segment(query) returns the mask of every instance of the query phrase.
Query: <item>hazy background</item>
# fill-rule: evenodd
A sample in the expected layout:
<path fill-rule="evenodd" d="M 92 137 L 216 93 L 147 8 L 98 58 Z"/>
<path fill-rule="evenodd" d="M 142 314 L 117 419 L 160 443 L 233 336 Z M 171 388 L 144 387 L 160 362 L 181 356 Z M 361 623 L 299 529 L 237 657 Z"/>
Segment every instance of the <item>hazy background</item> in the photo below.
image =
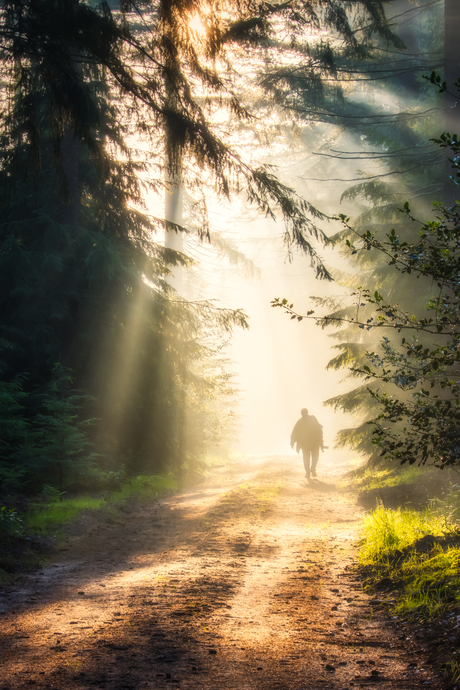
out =
<path fill-rule="evenodd" d="M 206 242 L 199 244 L 192 240 L 186 240 L 184 249 L 200 263 L 185 279 L 185 294 L 192 298 L 215 299 L 217 305 L 232 308 L 242 308 L 249 317 L 249 330 L 236 329 L 226 349 L 229 360 L 229 370 L 233 372 L 239 393 L 236 413 L 239 419 L 235 450 L 252 454 L 292 453 L 289 443 L 290 434 L 302 407 L 307 407 L 324 426 L 324 438 L 332 453 L 334 437 L 338 429 L 353 423 L 352 417 L 323 406 L 324 400 L 350 388 L 350 383 L 343 382 L 344 372 L 325 371 L 328 361 L 332 358 L 334 341 L 312 320 L 294 321 L 279 308 L 273 308 L 270 303 L 276 297 L 288 297 L 303 314 L 312 306 L 310 296 L 318 294 L 345 294 L 344 289 L 334 283 L 317 280 L 307 258 L 296 250 L 291 257 L 282 241 L 280 224 L 264 219 L 246 217 L 243 221 L 216 209 L 211 212 L 211 221 L 227 225 L 224 236 L 255 264 L 252 276 L 244 266 L 233 266 Z M 320 252 L 330 267 L 344 263 L 336 251 L 329 249 Z M 330 230 L 337 229 L 337 224 L 331 223 Z"/>

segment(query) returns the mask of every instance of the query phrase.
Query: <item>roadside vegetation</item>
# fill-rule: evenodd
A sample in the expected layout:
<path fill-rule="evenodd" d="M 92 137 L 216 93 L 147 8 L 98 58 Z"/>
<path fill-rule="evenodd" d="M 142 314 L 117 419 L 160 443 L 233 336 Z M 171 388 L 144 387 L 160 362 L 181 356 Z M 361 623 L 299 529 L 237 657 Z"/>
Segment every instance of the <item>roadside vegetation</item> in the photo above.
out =
<path fill-rule="evenodd" d="M 179 481 L 170 474 L 154 476 L 138 476 L 119 482 L 117 486 L 98 494 L 67 495 L 47 485 L 41 494 L 28 501 L 22 497 L 19 503 L 10 497 L 0 508 L 0 583 L 6 583 L 12 580 L 18 573 L 39 567 L 60 543 L 68 536 L 69 528 L 78 529 L 79 520 L 115 521 L 131 501 L 148 500 L 178 488 Z"/>
<path fill-rule="evenodd" d="M 417 481 L 429 472 L 429 469 L 414 466 L 402 468 L 399 464 L 395 466 L 387 465 L 375 468 L 365 465 L 349 473 L 342 482 L 342 486 L 356 489 L 360 491 L 392 486 L 396 486 L 402 484 L 409 484 Z"/>
<path fill-rule="evenodd" d="M 386 509 L 381 505 L 364 518 L 362 526 L 362 539 L 359 561 L 369 586 L 382 590 L 392 590 L 394 597 L 394 612 L 399 615 L 412 616 L 428 621 L 453 609 L 460 611 L 460 487 L 454 486 L 446 500 L 440 500 L 427 510 L 403 509 Z"/>
<path fill-rule="evenodd" d="M 381 505 L 369 512 L 363 520 L 359 560 L 359 566 L 366 588 L 376 594 L 378 600 L 382 600 L 384 606 L 389 605 L 389 612 L 397 626 L 402 628 L 402 634 L 408 634 L 408 629 L 421 643 L 422 650 L 435 665 L 442 668 L 449 682 L 455 682 L 460 676 L 460 669 L 457 658 L 460 640 L 460 483 L 450 482 L 442 496 L 432 500 L 428 508 L 422 509 L 400 507 L 395 509 Z M 377 476 L 373 478 L 375 486 L 379 480 Z M 423 473 L 418 479 L 423 482 Z M 381 476 L 380 481 L 385 481 L 385 476 Z"/>
<path fill-rule="evenodd" d="M 36 502 L 31 505 L 30 509 L 26 511 L 24 518 L 30 530 L 44 534 L 50 534 L 58 527 L 63 527 L 73 521 L 86 511 L 100 512 L 105 510 L 116 512 L 117 508 L 123 506 L 127 500 L 132 498 L 141 499 L 153 498 L 170 490 L 177 489 L 178 481 L 171 476 L 159 475 L 161 476 L 140 476 L 127 480 L 117 489 L 99 496 L 92 496 L 88 495 L 72 497 L 65 497 L 54 491 L 48 500 Z"/>

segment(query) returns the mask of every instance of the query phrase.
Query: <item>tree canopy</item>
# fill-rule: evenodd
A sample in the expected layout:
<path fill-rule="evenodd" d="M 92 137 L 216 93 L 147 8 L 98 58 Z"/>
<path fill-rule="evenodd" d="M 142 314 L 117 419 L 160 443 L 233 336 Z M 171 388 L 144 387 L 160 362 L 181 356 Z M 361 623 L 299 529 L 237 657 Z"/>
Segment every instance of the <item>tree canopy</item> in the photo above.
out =
<path fill-rule="evenodd" d="M 434 67 L 441 69 L 458 62 L 458 43 L 452 39 L 458 30 L 459 15 L 452 2 L 434 3 L 423 0 L 399 0 L 391 5 L 388 15 L 395 32 L 405 45 L 405 49 L 377 44 L 371 60 L 342 62 L 336 81 L 330 82 L 322 102 L 312 105 L 301 93 L 291 98 L 307 129 L 309 118 L 319 121 L 311 137 L 317 162 L 304 177 L 306 185 L 321 185 L 321 195 L 327 198 L 329 207 L 338 212 L 342 204 L 353 219 L 332 238 L 343 258 L 331 273 L 341 288 L 335 291 L 342 296 L 332 299 L 320 295 L 312 300 L 315 310 L 328 315 L 322 325 L 338 327 L 329 330 L 336 354 L 329 362 L 328 369 L 347 371 L 350 390 L 338 393 L 324 403 L 335 409 L 355 413 L 356 424 L 340 431 L 337 440 L 340 447 L 348 446 L 379 462 L 379 454 L 373 444 L 372 427 L 366 423 L 378 415 L 380 406 L 368 390 L 392 388 L 384 382 L 364 381 L 358 372 L 366 363 L 366 351 L 377 347 L 377 331 L 354 328 L 356 310 L 364 321 L 372 315 L 372 307 L 363 300 L 364 289 L 381 292 L 389 300 L 396 302 L 404 295 L 406 309 L 418 314 L 424 307 L 424 299 L 429 289 L 429 280 L 421 278 L 415 290 L 411 277 L 406 274 L 395 275 L 382 254 L 367 251 L 351 253 L 343 249 L 346 239 L 353 241 L 355 230 L 362 235 L 369 231 L 383 242 L 390 226 L 406 241 L 416 241 L 417 228 L 407 215 L 399 211 L 406 198 L 418 219 L 428 217 L 431 199 L 437 198 L 450 205 L 456 188 L 449 182 L 450 166 L 447 156 L 429 138 L 443 126 L 451 132 L 453 94 L 438 94 L 423 77 Z M 352 94 L 342 100 L 334 95 L 334 89 L 339 93 Z M 309 307 L 304 303 L 299 313 L 304 314 Z M 355 294 L 351 300 L 346 297 L 351 292 Z M 328 129 L 322 123 L 331 123 Z"/>
<path fill-rule="evenodd" d="M 374 330 L 385 332 L 379 346 L 365 352 L 365 357 L 355 364 L 352 355 L 348 364 L 353 374 L 364 377 L 366 389 L 380 413 L 368 423 L 372 428 L 373 442 L 385 458 L 404 463 L 433 464 L 439 468 L 456 467 L 460 464 L 460 327 L 459 314 L 460 292 L 460 209 L 458 205 L 448 206 L 441 202 L 433 202 L 435 219 L 420 221 L 414 216 L 407 201 L 401 210 L 417 229 L 411 240 L 393 229 L 381 240 L 376 232 L 353 230 L 346 217 L 341 216 L 355 240 L 347 240 L 348 249 L 354 254 L 362 252 L 383 257 L 394 272 L 406 276 L 410 289 L 402 293 L 393 292 L 396 300 L 383 296 L 379 290 L 362 287 L 354 295 L 357 302 L 348 312 L 318 317 L 313 309 L 302 316 L 287 299 L 275 299 L 272 305 L 283 308 L 293 319 L 313 318 L 322 326 L 347 323 L 364 332 Z M 455 183 L 460 179 L 459 155 L 460 143 L 456 134 L 443 133 L 435 142 L 450 153 L 449 160 L 453 171 L 450 176 Z M 413 311 L 414 301 L 410 295 L 417 291 L 422 297 L 417 310 Z M 433 73 L 430 80 L 445 90 L 445 86 Z M 403 334 L 397 340 L 393 333 Z"/>
<path fill-rule="evenodd" d="M 172 264 L 188 264 L 189 257 L 166 248 L 154 235 L 168 223 L 161 215 L 154 217 L 144 205 L 145 188 L 170 191 L 167 171 L 180 172 L 185 185 L 209 185 L 220 195 L 243 194 L 263 215 L 283 219 L 286 239 L 308 253 L 319 277 L 329 277 L 312 241 L 326 238 L 315 226 L 315 208 L 277 177 L 272 168 L 252 164 L 212 118 L 217 107 L 242 123 L 251 123 L 253 115 L 239 93 L 237 60 L 253 58 L 259 68 L 270 55 L 272 83 L 280 84 L 283 57 L 297 55 L 311 79 L 333 69 L 334 46 L 355 59 L 365 54 L 374 37 L 395 41 L 379 0 L 360 0 L 352 5 L 335 0 L 278 2 L 175 0 L 156 2 L 85 2 L 78 0 L 4 0 L 0 12 L 0 58 L 2 85 L 0 140 L 0 327 L 2 374 L 2 424 L 12 430 L 2 451 L 2 476 L 12 484 L 25 475 L 30 486 L 47 480 L 76 485 L 90 468 L 129 465 L 130 471 L 178 469 L 192 465 L 211 442 L 233 394 L 223 360 L 222 346 L 234 326 L 247 326 L 242 310 L 218 310 L 213 303 L 188 303 L 167 284 Z M 58 409 L 66 411 L 60 455 L 52 443 Z M 331 37 L 312 44 L 311 30 L 329 30 Z M 55 464 L 44 460 L 46 452 L 33 456 L 38 448 L 48 448 Z M 85 457 L 73 447 L 79 442 L 82 448 L 98 447 Z"/>

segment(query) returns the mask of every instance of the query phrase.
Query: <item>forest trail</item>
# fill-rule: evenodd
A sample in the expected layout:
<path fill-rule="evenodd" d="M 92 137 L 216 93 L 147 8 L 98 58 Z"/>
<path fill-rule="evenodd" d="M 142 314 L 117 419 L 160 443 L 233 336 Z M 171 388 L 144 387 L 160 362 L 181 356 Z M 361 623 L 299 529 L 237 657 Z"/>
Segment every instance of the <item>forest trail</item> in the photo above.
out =
<path fill-rule="evenodd" d="M 361 514 L 352 495 L 334 490 L 334 472 L 320 466 L 320 483 L 307 485 L 300 460 L 277 457 L 250 460 L 215 469 L 210 477 L 200 485 L 136 508 L 110 524 L 93 524 L 84 537 L 72 538 L 51 564 L 1 593 L 0 690 L 33 686 L 38 689 L 77 690 L 98 687 L 105 690 L 142 689 L 259 690 L 318 690 L 358 687 L 388 689 L 443 687 L 416 653 L 415 642 L 393 621 L 386 622 L 381 603 L 365 593 L 351 566 L 356 558 L 357 525 Z"/>

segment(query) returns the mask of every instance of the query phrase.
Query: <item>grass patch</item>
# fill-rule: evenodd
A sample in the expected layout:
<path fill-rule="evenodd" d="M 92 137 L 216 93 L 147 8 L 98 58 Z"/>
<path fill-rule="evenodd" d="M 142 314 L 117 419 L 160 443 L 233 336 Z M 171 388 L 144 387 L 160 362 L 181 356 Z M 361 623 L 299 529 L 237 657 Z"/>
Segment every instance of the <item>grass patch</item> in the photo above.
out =
<path fill-rule="evenodd" d="M 428 474 L 431 468 L 413 466 L 403 467 L 399 466 L 396 468 L 389 468 L 377 470 L 367 467 L 354 470 L 348 474 L 343 482 L 343 487 L 360 490 L 368 490 L 394 486 L 402 484 L 409 484 L 417 482 L 426 474 Z"/>
<path fill-rule="evenodd" d="M 137 496 L 141 498 L 152 498 L 160 494 L 179 489 L 179 481 L 170 475 L 157 475 L 155 476 L 139 476 L 131 479 L 124 483 L 120 489 L 111 493 L 111 501 L 116 502 L 124 501 L 132 496 Z"/>
<path fill-rule="evenodd" d="M 261 515 L 268 511 L 272 504 L 275 499 L 279 493 L 282 487 L 281 482 L 277 482 L 272 484 L 262 484 L 258 486 L 252 488 L 256 497 L 258 501 L 258 509 Z"/>
<path fill-rule="evenodd" d="M 443 615 L 447 608 L 460 609 L 460 533 L 451 530 L 446 536 L 446 522 L 444 517 L 437 512 L 430 510 L 420 512 L 411 510 L 385 510 L 382 506 L 366 517 L 363 524 L 363 540 L 359 556 L 360 563 L 364 568 L 369 584 L 378 587 L 382 584 L 396 588 L 397 596 L 393 612 L 406 618 L 416 616 L 426 621 L 433 621 Z M 439 540 L 428 540 L 430 536 L 439 537 Z"/>
<path fill-rule="evenodd" d="M 440 648 L 437 639 L 458 640 L 457 617 L 460 613 L 460 525 L 451 519 L 453 510 L 458 511 L 458 489 L 454 486 L 445 500 L 439 501 L 429 510 L 420 511 L 405 509 L 391 510 L 380 507 L 365 517 L 362 524 L 362 539 L 359 557 L 360 567 L 368 588 L 389 593 L 394 602 L 391 613 L 417 627 L 418 637 L 425 629 L 425 645 L 436 647 L 437 664 L 448 679 L 455 680 L 459 678 L 460 666 L 452 655 L 454 648 L 450 645 Z"/>
<path fill-rule="evenodd" d="M 24 516 L 25 528 L 29 531 L 42 534 L 48 534 L 55 530 L 57 526 L 64 526 L 68 524 L 78 517 L 82 512 L 90 510 L 95 511 L 101 508 L 107 504 L 107 499 L 90 497 L 86 497 L 73 498 L 53 499 L 48 503 L 36 505 L 29 509 Z"/>
<path fill-rule="evenodd" d="M 455 683 L 460 680 L 460 662 L 452 660 L 446 664 L 444 669 L 446 676 L 450 679 L 451 683 Z"/>
<path fill-rule="evenodd" d="M 116 517 L 119 510 L 129 499 L 134 497 L 146 500 L 178 488 L 178 481 L 169 475 L 164 476 L 140 476 L 127 480 L 117 489 L 105 492 L 99 496 L 84 495 L 80 496 L 65 496 L 47 486 L 49 493 L 40 501 L 29 505 L 21 515 L 14 509 L 0 509 L 0 585 L 10 582 L 15 573 L 34 570 L 42 565 L 43 560 L 49 556 L 56 542 L 65 536 L 65 527 L 78 520 L 80 516 L 87 514 L 101 517 L 105 516 Z"/>
<path fill-rule="evenodd" d="M 363 519 L 362 528 L 363 541 L 359 556 L 361 564 L 373 564 L 386 559 L 396 550 L 400 551 L 409 546 L 427 534 L 439 536 L 446 530 L 446 519 L 432 510 L 421 511 L 409 510 L 391 510 L 380 507 L 370 513 Z"/>
<path fill-rule="evenodd" d="M 401 573 L 405 580 L 404 589 L 394 609 L 396 614 L 409 618 L 417 617 L 418 620 L 431 621 L 439 619 L 447 612 L 452 612 L 460 609 L 460 585 L 459 580 L 460 550 L 456 548 L 450 548 L 445 552 L 439 547 L 435 548 L 430 555 L 423 559 L 415 552 L 401 565 Z"/>
<path fill-rule="evenodd" d="M 279 493 L 283 485 L 281 482 L 265 483 L 261 483 L 254 480 L 250 480 L 239 485 L 235 488 L 231 489 L 217 500 L 217 506 L 222 506 L 235 512 L 238 520 L 245 519 L 248 513 L 254 518 L 259 519 L 269 511 L 276 497 Z M 223 520 L 228 520 L 228 513 L 219 516 L 218 511 L 212 513 L 212 518 Z M 204 519 L 210 524 L 211 514 Z"/>
<path fill-rule="evenodd" d="M 177 489 L 178 481 L 169 476 L 139 476 L 128 480 L 118 489 L 96 497 L 86 495 L 77 497 L 56 496 L 45 503 L 40 503 L 32 506 L 23 517 L 24 528 L 29 532 L 47 535 L 77 519 L 84 512 L 97 512 L 106 509 L 116 509 L 127 500 L 134 496 L 145 499 L 154 497 L 167 491 Z"/>

